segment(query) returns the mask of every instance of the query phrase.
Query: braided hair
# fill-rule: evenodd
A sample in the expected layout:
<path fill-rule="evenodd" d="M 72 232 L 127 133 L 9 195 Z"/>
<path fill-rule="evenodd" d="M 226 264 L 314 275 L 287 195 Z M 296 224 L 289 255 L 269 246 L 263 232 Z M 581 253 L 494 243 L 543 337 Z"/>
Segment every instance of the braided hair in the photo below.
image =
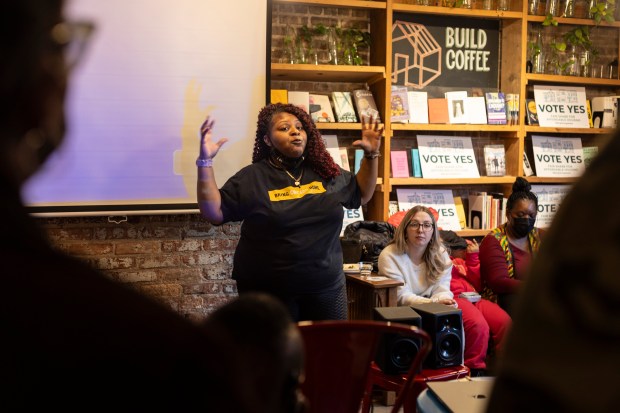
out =
<path fill-rule="evenodd" d="M 315 126 L 309 114 L 304 110 L 296 105 L 290 104 L 274 103 L 276 104 L 269 104 L 262 108 L 258 116 L 257 127 L 252 159 L 252 163 L 256 163 L 269 157 L 271 152 L 271 147 L 265 143 L 264 137 L 270 135 L 273 119 L 276 114 L 285 112 L 294 115 L 302 124 L 304 129 L 307 133 L 307 142 L 305 154 L 307 162 L 311 169 L 324 178 L 331 179 L 341 174 L 340 167 L 336 164 L 326 148 L 323 140 L 319 131 Z"/>
<path fill-rule="evenodd" d="M 516 202 L 520 200 L 527 200 L 532 201 L 535 205 L 536 209 L 538 209 L 538 198 L 536 194 L 531 191 L 531 185 L 525 178 L 521 177 L 517 177 L 512 187 L 512 192 L 507 201 L 506 207 L 507 211 L 512 210 Z"/>

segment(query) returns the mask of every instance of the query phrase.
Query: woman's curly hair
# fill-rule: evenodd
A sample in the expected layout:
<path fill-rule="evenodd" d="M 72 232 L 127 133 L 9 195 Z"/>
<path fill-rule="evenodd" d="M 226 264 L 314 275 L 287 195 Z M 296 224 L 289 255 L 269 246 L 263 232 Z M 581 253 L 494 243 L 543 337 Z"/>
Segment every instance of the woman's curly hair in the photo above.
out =
<path fill-rule="evenodd" d="M 323 178 L 330 179 L 336 177 L 341 173 L 338 165 L 336 164 L 326 148 L 320 133 L 314 124 L 309 114 L 304 110 L 296 105 L 290 104 L 275 103 L 267 105 L 261 109 L 258 116 L 257 127 L 252 159 L 253 164 L 269 157 L 271 149 L 264 141 L 264 137 L 270 135 L 273 119 L 276 114 L 285 112 L 294 115 L 302 123 L 303 127 L 307 134 L 306 157 L 306 161 L 311 168 Z"/>

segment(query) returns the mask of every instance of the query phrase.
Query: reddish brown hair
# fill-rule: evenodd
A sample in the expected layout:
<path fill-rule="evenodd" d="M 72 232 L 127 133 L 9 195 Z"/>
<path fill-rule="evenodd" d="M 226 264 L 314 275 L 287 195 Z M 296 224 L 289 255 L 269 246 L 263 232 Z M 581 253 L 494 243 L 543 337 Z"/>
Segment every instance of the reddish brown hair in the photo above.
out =
<path fill-rule="evenodd" d="M 293 115 L 302 123 L 303 127 L 307 134 L 306 158 L 305 162 L 317 173 L 324 178 L 330 179 L 336 177 L 341 173 L 338 165 L 336 164 L 326 148 L 320 133 L 314 124 L 309 114 L 299 107 L 292 104 L 275 103 L 263 107 L 259 113 L 258 117 L 256 135 L 252 159 L 253 164 L 269 157 L 271 149 L 264 141 L 264 136 L 269 136 L 271 130 L 273 117 L 279 113 L 285 112 Z"/>

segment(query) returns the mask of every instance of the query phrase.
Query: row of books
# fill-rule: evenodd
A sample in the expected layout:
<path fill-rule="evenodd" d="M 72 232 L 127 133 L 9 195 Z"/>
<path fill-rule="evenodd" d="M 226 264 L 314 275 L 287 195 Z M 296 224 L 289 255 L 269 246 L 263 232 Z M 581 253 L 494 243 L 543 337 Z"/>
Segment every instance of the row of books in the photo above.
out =
<path fill-rule="evenodd" d="M 314 122 L 325 122 L 356 123 L 363 119 L 368 119 L 372 116 L 374 120 L 382 121 L 371 91 L 364 89 L 353 90 L 352 92 L 346 91 L 335 91 L 328 95 L 324 94 L 313 93 L 306 91 L 291 91 L 283 89 L 271 89 L 271 103 L 290 103 L 302 107 L 306 112 L 310 114 Z"/>
<path fill-rule="evenodd" d="M 586 99 L 586 106 L 589 128 L 616 128 L 618 115 L 618 96 L 605 96 L 601 97 L 595 97 L 592 99 Z M 532 98 L 526 98 L 526 118 L 528 125 L 536 126 L 540 126 L 537 107 L 536 100 Z"/>
<path fill-rule="evenodd" d="M 487 92 L 482 96 L 469 96 L 467 91 L 453 91 L 445 92 L 443 97 L 428 97 L 428 92 L 410 90 L 404 86 L 392 86 L 390 108 L 390 118 L 392 122 L 424 124 L 481 124 L 504 125 L 515 125 L 519 123 L 519 94 L 498 92 Z"/>
<path fill-rule="evenodd" d="M 409 177 L 424 178 L 424 169 L 420 160 L 420 151 L 417 147 L 406 150 L 392 150 L 390 154 L 392 178 L 405 178 Z M 506 159 L 504 146 L 500 144 L 489 144 L 484 146 L 483 150 L 484 160 L 484 171 L 481 172 L 486 176 L 502 176 L 506 175 Z"/>
<path fill-rule="evenodd" d="M 406 178 L 410 177 L 433 179 L 477 178 L 481 176 L 500 177 L 506 175 L 508 161 L 503 143 L 488 143 L 479 148 L 477 157 L 470 136 L 451 136 L 418 134 L 415 138 L 416 143 L 409 148 L 394 148 L 390 153 L 391 178 Z M 564 137 L 537 135 L 531 137 L 531 147 L 534 158 L 534 165 L 529 162 L 527 151 L 523 151 L 523 168 L 525 176 L 556 177 L 579 177 L 590 164 L 599 151 L 597 146 L 582 146 L 581 137 Z M 337 144 L 337 135 L 323 135 L 326 145 L 332 156 L 344 159 L 343 163 L 349 159 L 347 148 Z M 351 157 L 356 161 L 353 170 L 356 174 L 363 155 L 363 150 L 357 149 Z"/>
<path fill-rule="evenodd" d="M 423 205 L 434 208 L 438 213 L 438 227 L 442 229 L 457 231 L 468 229 L 475 229 L 490 230 L 500 225 L 506 221 L 506 209 L 507 197 L 501 192 L 466 191 L 455 194 L 449 189 L 409 188 L 396 188 L 397 201 L 390 201 L 390 215 L 400 211 L 405 211 L 417 205 Z M 541 228 L 545 228 L 549 226 L 562 201 L 569 191 L 571 186 L 563 184 L 557 185 L 532 185 L 532 191 L 538 196 L 539 208 L 536 225 Z"/>

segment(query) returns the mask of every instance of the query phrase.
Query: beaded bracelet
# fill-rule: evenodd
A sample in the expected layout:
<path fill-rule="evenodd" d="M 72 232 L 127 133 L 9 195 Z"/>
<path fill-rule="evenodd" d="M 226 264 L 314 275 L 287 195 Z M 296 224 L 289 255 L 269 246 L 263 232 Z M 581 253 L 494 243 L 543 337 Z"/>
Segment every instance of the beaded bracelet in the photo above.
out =
<path fill-rule="evenodd" d="M 196 161 L 196 166 L 199 167 L 204 167 L 211 168 L 213 163 L 213 159 L 212 158 L 204 159 L 198 158 Z"/>
<path fill-rule="evenodd" d="M 378 152 L 366 152 L 364 153 L 364 157 L 367 159 L 373 159 L 377 158 L 381 156 L 380 152 L 376 151 Z"/>

